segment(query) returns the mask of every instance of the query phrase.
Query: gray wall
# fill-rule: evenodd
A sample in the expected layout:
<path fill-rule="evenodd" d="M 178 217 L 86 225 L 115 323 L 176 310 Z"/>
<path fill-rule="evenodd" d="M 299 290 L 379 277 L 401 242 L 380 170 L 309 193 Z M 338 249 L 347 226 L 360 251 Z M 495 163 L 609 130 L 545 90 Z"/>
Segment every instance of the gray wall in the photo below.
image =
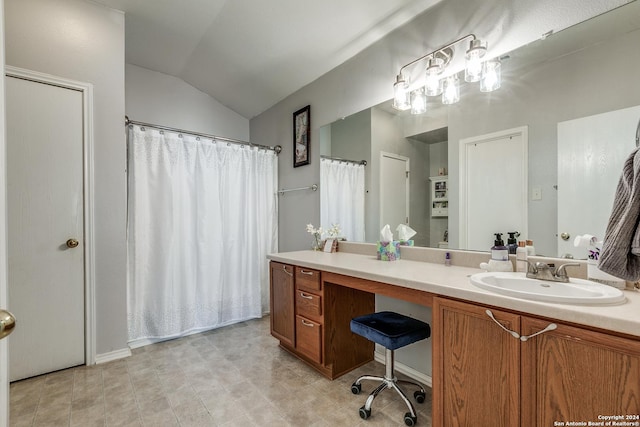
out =
<path fill-rule="evenodd" d="M 97 352 L 101 354 L 125 348 L 127 339 L 125 270 L 126 236 L 126 151 L 123 118 L 125 114 L 124 16 L 118 12 L 79 0 L 6 0 L 6 64 L 87 82 L 94 84 L 96 251 L 96 296 Z M 504 52 L 535 39 L 550 29 L 558 30 L 626 1 L 622 0 L 591 1 L 587 4 L 574 0 L 558 5 L 553 0 L 525 3 L 495 0 L 479 3 L 471 8 L 466 0 L 450 0 L 435 7 L 433 15 L 422 15 L 322 77 L 288 97 L 250 122 L 250 135 L 253 142 L 270 145 L 282 144 L 284 149 L 279 159 L 279 180 L 281 189 L 317 183 L 319 175 L 319 150 L 314 145 L 319 139 L 319 127 L 388 99 L 391 95 L 391 84 L 401 65 L 465 33 L 474 32 L 484 25 L 497 52 Z M 319 221 L 319 194 L 312 192 L 291 192 L 280 198 L 279 213 L 280 247 L 282 251 L 308 248 L 307 223 Z M 311 103 L 311 165 L 292 168 L 292 112 Z M 75 26 L 62 26 L 63 22 L 73 22 Z"/>
<path fill-rule="evenodd" d="M 405 115 L 403 121 L 404 135 L 422 134 L 447 125 L 450 142 L 447 153 L 430 152 L 430 160 L 439 155 L 449 167 L 450 198 L 448 223 L 451 247 L 458 247 L 459 212 L 458 207 L 459 139 L 527 125 L 529 133 L 529 167 L 528 172 L 529 188 L 538 187 L 542 189 L 542 200 L 528 200 L 529 235 L 520 237 L 533 239 L 538 253 L 553 256 L 557 255 L 557 194 L 554 187 L 557 183 L 557 126 L 559 122 L 624 108 L 640 104 L 640 86 L 628 83 L 635 81 L 634 73 L 640 66 L 640 52 L 637 48 L 640 38 L 640 31 L 637 30 L 560 57 L 524 68 L 511 68 L 516 64 L 504 60 L 503 88 L 488 95 L 481 93 L 472 84 L 462 88 L 462 101 L 446 108 L 438 107 L 421 116 Z M 445 220 L 433 218 L 431 225 L 431 247 L 440 240 L 446 227 Z M 523 49 L 544 47 L 549 41 L 540 41 Z M 433 164 L 430 174 L 436 175 L 438 166 Z M 607 64 L 603 71 L 602 63 Z"/>
<path fill-rule="evenodd" d="M 369 109 L 355 114 L 343 120 L 339 120 L 328 127 L 331 132 L 331 140 L 330 155 L 336 157 L 353 160 L 363 160 L 370 161 L 371 153 L 371 115 Z"/>
<path fill-rule="evenodd" d="M 475 33 L 480 36 L 489 35 L 489 45 L 494 47 L 494 54 L 504 53 L 537 39 L 551 29 L 557 31 L 624 3 L 626 1 L 558 2 L 551 0 L 524 2 L 492 0 L 476 3 L 470 8 L 468 0 L 447 0 L 387 36 L 354 57 L 293 94 L 250 121 L 251 137 L 270 145 L 282 143 L 284 149 L 279 158 L 279 188 L 290 188 L 319 182 L 319 149 L 312 149 L 319 139 L 319 128 L 332 122 L 390 99 L 392 95 L 392 84 L 399 69 L 402 65 L 467 33 Z M 304 225 L 310 222 L 316 224 L 319 219 L 319 194 L 311 192 L 296 192 L 279 199 L 279 242 L 281 251 L 307 249 L 309 245 Z M 292 113 L 307 104 L 311 104 L 311 165 L 292 168 Z M 430 350 L 417 343 L 399 355 L 398 360 L 426 374 L 430 374 Z M 422 307 L 416 310 L 414 305 L 377 297 L 377 309 L 393 306 L 396 311 L 429 320 L 432 310 Z M 444 118 L 429 129 L 437 129 L 448 125 Z M 457 159 L 457 149 L 452 149 L 450 144 L 449 159 Z M 449 141 L 456 141 L 463 136 L 449 133 Z M 457 169 L 450 168 L 449 176 L 457 174 Z M 459 218 L 455 215 L 449 217 L 450 224 Z M 404 136 L 411 136 L 421 132 L 415 131 Z"/>
<path fill-rule="evenodd" d="M 126 85 L 126 113 L 130 119 L 155 124 L 162 125 L 202 133 L 249 141 L 249 120 L 229 109 L 210 96 L 191 86 L 178 78 L 126 63 L 125 73 Z"/>
<path fill-rule="evenodd" d="M 124 122 L 125 103 L 124 15 L 120 12 L 80 0 L 7 0 L 6 5 L 6 48 L 7 64 L 94 84 L 95 192 L 96 302 L 96 349 L 98 355 L 127 347 L 126 279 L 126 145 Z M 126 113 L 131 119 L 249 141 L 249 120 L 223 106 L 214 99 L 176 78 L 131 65 L 126 65 Z M 64 27 L 61 23 L 73 21 L 75 26 Z"/>
<path fill-rule="evenodd" d="M 432 339 L 430 338 L 396 350 L 395 361 L 405 365 L 418 372 L 429 377 L 432 375 Z M 423 306 L 379 295 L 376 295 L 376 310 L 381 311 L 392 311 L 403 314 L 410 317 L 421 320 L 431 325 L 432 323 L 432 309 Z M 376 352 L 384 354 L 384 348 L 376 344 Z"/>
<path fill-rule="evenodd" d="M 126 151 L 124 125 L 124 17 L 122 13 L 88 2 L 72 0 L 7 0 L 5 4 L 6 40 L 6 64 L 94 84 L 94 149 L 95 219 L 96 339 L 96 348 L 98 355 L 127 348 L 126 278 L 126 196 Z"/>
<path fill-rule="evenodd" d="M 437 5 L 352 58 L 301 89 L 250 121 L 251 137 L 257 142 L 269 145 L 282 144 L 284 149 L 279 158 L 279 188 L 290 188 L 317 183 L 319 178 L 319 148 L 314 145 L 319 142 L 319 127 L 389 99 L 392 95 L 392 85 L 399 68 L 406 63 L 467 33 L 473 33 L 487 37 L 493 54 L 504 53 L 537 39 L 550 30 L 556 31 L 625 3 L 625 0 L 573 1 L 558 2 L 553 0 L 526 2 L 495 0 L 474 3 L 470 8 L 468 0 L 448 0 Z M 293 192 L 279 198 L 279 241 L 281 252 L 308 248 L 305 224 L 319 222 L 319 194 L 315 192 Z M 296 168 L 292 167 L 292 113 L 307 104 L 311 104 L 311 138 L 310 165 Z"/>

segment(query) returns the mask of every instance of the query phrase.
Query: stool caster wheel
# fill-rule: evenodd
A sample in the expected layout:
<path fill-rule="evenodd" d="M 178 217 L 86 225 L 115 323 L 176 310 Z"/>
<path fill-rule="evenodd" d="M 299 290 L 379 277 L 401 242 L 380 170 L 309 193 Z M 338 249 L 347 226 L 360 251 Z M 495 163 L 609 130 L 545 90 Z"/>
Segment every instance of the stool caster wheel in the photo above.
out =
<path fill-rule="evenodd" d="M 411 413 L 407 412 L 404 417 L 404 421 L 407 426 L 413 426 L 415 425 L 417 421 L 417 417 L 416 416 L 412 416 Z"/>
<path fill-rule="evenodd" d="M 359 384 L 353 383 L 351 386 L 351 392 L 356 395 L 360 393 L 361 391 L 361 384 Z"/>
<path fill-rule="evenodd" d="M 371 410 L 367 410 L 364 406 L 359 409 L 359 414 L 362 419 L 365 420 L 369 418 L 371 414 Z"/>
<path fill-rule="evenodd" d="M 421 391 L 417 391 L 415 392 L 414 393 L 414 397 L 416 401 L 416 402 L 421 404 L 425 402 L 425 393 Z"/>

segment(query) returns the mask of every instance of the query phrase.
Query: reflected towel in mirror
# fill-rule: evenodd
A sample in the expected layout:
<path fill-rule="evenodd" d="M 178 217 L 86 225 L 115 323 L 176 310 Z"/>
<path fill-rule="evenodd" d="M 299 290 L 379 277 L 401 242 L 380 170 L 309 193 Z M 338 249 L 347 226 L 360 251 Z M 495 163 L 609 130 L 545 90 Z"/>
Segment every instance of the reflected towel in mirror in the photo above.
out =
<path fill-rule="evenodd" d="M 622 174 L 617 187 L 612 210 L 606 230 L 603 246 L 598 265 L 601 270 L 612 275 L 626 280 L 633 281 L 640 279 L 640 231 L 638 225 L 638 221 L 640 217 L 640 153 L 636 148 L 624 163 Z"/>

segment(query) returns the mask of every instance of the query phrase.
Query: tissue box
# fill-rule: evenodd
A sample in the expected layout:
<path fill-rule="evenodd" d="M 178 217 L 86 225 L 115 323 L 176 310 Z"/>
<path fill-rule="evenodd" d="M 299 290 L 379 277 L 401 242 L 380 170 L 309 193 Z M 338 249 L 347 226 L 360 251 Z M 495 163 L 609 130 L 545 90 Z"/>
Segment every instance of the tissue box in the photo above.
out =
<path fill-rule="evenodd" d="M 385 242 L 377 241 L 377 259 L 385 261 L 394 261 L 400 258 L 400 241 Z"/>
<path fill-rule="evenodd" d="M 414 246 L 414 240 L 410 239 L 412 240 L 400 240 L 399 243 L 400 246 Z"/>

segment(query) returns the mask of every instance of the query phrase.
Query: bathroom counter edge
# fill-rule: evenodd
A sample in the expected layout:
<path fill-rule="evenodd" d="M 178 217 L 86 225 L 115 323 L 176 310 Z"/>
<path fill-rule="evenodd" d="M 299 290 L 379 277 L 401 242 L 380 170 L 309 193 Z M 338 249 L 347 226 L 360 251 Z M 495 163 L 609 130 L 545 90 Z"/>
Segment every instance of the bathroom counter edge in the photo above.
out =
<path fill-rule="evenodd" d="M 574 305 L 543 302 L 527 300 L 500 295 L 477 288 L 470 283 L 469 276 L 482 271 L 478 268 L 457 265 L 449 266 L 438 263 L 403 259 L 388 262 L 376 260 L 375 255 L 344 252 L 329 253 L 307 250 L 269 254 L 267 258 L 274 261 L 305 267 L 427 292 L 440 296 L 455 298 L 474 303 L 484 304 L 533 315 L 541 316 L 625 334 L 640 338 L 640 292 L 632 290 L 624 291 L 626 299 L 625 303 L 613 305 Z"/>

